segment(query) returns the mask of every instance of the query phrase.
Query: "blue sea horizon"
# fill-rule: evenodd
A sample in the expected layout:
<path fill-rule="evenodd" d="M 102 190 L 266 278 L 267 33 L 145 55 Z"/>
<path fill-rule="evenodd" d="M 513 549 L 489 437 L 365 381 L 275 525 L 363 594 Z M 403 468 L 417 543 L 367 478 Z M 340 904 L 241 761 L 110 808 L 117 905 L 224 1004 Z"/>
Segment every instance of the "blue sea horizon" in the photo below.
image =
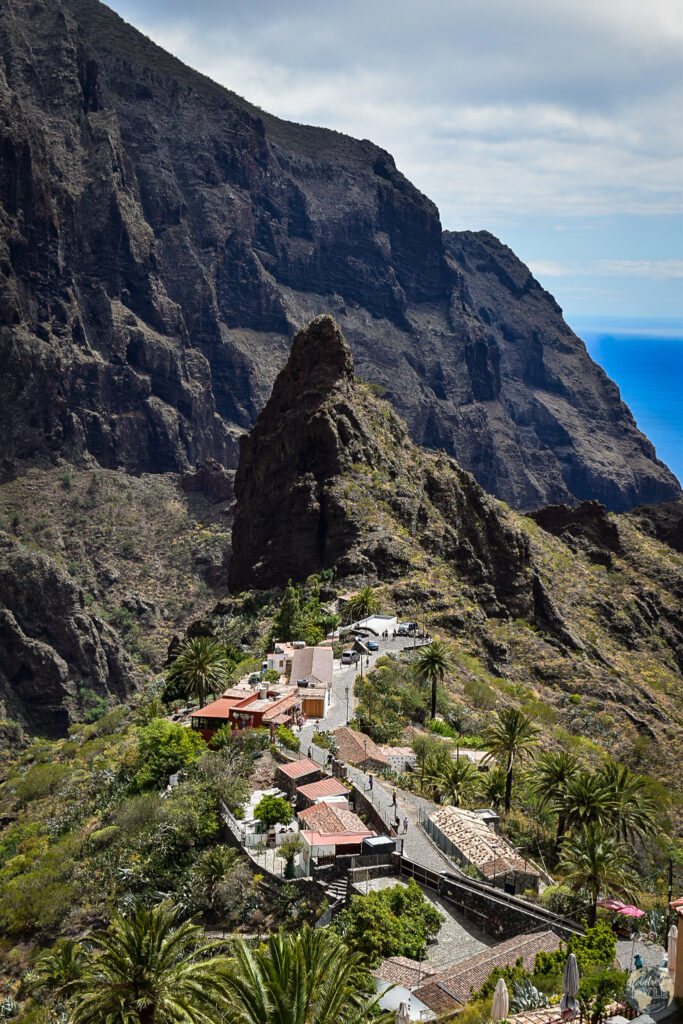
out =
<path fill-rule="evenodd" d="M 640 429 L 655 446 L 657 457 L 667 465 L 679 480 L 683 482 L 683 320 L 676 318 L 622 318 L 614 316 L 566 316 L 565 320 L 585 343 L 589 354 L 619 387 L 622 399 L 629 407 Z"/>

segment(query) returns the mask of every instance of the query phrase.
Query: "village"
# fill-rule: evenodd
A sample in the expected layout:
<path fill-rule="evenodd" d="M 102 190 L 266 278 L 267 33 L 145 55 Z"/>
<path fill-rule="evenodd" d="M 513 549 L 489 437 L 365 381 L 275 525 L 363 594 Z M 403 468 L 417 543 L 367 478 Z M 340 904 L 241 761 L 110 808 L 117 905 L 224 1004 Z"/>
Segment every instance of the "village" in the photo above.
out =
<path fill-rule="evenodd" d="M 277 763 L 271 785 L 253 789 L 239 816 L 221 806 L 226 831 L 259 871 L 297 885 L 314 885 L 328 907 L 316 926 L 328 925 L 354 897 L 415 880 L 431 904 L 441 913 L 444 922 L 419 961 L 402 956 L 384 958 L 373 970 L 382 1009 L 404 1013 L 402 1021 L 430 1021 L 461 1011 L 494 970 L 520 963 L 531 972 L 537 953 L 556 953 L 567 940 L 586 933 L 579 922 L 546 909 L 534 898 L 554 883 L 546 869 L 503 837 L 499 812 L 486 806 L 472 810 L 433 802 L 396 786 L 395 779 L 418 768 L 414 746 L 380 744 L 348 724 L 355 707 L 354 680 L 370 670 L 382 654 L 398 655 L 430 642 L 415 623 L 400 623 L 393 615 L 375 615 L 350 625 L 337 658 L 332 644 L 339 641 L 338 633 L 316 646 L 276 641 L 257 672 L 247 675 L 213 701 L 191 712 L 188 724 L 209 743 L 219 730 L 267 729 Z M 617 942 L 617 961 L 623 971 L 635 964 L 646 970 L 666 962 L 664 947 L 634 931 Z M 559 1004 L 506 1015 L 520 1024 L 549 1024 L 569 1017 Z M 486 750 L 455 747 L 451 757 L 468 761 L 479 772 L 488 772 L 494 762 Z M 617 1024 L 636 1015 L 632 1007 L 622 1002 L 611 1007 L 607 1017 Z M 267 800 L 286 808 L 278 820 L 264 821 L 259 809 Z M 296 751 L 277 741 L 281 726 L 297 737 Z"/>

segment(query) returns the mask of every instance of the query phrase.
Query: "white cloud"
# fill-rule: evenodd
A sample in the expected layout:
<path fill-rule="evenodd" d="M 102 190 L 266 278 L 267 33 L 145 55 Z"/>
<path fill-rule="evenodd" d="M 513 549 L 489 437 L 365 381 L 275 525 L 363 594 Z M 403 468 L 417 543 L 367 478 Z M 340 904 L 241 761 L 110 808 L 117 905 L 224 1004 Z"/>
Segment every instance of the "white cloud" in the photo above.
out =
<path fill-rule="evenodd" d="M 528 265 L 534 275 L 540 277 L 560 278 L 582 276 L 629 277 L 649 278 L 661 280 L 683 278 L 683 259 L 652 260 L 605 259 L 586 263 L 563 263 L 551 260 L 530 261 Z"/>

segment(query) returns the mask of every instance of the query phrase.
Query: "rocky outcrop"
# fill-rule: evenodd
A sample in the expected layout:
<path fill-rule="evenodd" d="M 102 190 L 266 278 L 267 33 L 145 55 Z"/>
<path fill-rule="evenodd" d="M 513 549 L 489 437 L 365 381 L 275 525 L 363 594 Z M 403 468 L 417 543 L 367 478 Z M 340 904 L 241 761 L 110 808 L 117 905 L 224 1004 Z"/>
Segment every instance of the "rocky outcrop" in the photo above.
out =
<path fill-rule="evenodd" d="M 579 650 L 583 647 L 563 624 L 561 616 L 535 570 L 527 537 L 510 520 L 502 507 L 450 458 L 415 447 L 398 415 L 355 379 L 352 354 L 336 321 L 324 315 L 296 334 L 289 357 L 253 430 L 242 439 L 235 483 L 235 512 L 228 586 L 234 593 L 251 588 L 270 589 L 333 567 L 337 578 L 359 577 L 390 581 L 411 575 L 420 564 L 446 563 L 449 572 L 468 583 L 480 606 L 489 616 L 519 616 L 544 626 L 563 644 Z"/>
<path fill-rule="evenodd" d="M 352 348 L 359 375 L 382 385 L 419 443 L 448 451 L 489 490 L 520 509 L 593 497 L 615 510 L 679 497 L 681 489 L 638 429 L 618 393 L 566 325 L 556 304 L 508 249 L 486 232 L 442 233 L 437 209 L 398 172 L 390 155 L 368 142 L 275 119 L 197 74 L 155 46 L 96 0 L 16 0 L 0 7 L 0 362 L 4 401 L 0 410 L 1 478 L 9 479 L 28 463 L 90 459 L 135 473 L 190 470 L 211 457 L 229 469 L 237 466 L 237 435 L 252 427 L 286 358 L 289 340 L 299 325 L 324 311 L 336 315 Z"/>
<path fill-rule="evenodd" d="M 139 679 L 132 661 L 122 648 L 117 634 L 102 620 L 88 612 L 82 591 L 52 559 L 19 543 L 6 533 L 0 532 L 0 700 L 6 716 L 27 725 L 32 732 L 64 736 L 73 713 L 79 709 L 79 688 L 91 689 L 100 696 L 125 697 Z"/>
<path fill-rule="evenodd" d="M 233 496 L 233 473 L 229 471 L 214 459 L 208 459 L 199 466 L 195 472 L 189 472 L 182 475 L 180 483 L 183 491 L 187 493 L 200 493 L 213 502 L 220 502 L 231 501 Z"/>
<path fill-rule="evenodd" d="M 644 506 L 634 509 L 630 517 L 638 523 L 640 529 L 683 554 L 683 501 L 677 502 L 666 502 L 656 506 Z"/>
<path fill-rule="evenodd" d="M 546 531 L 561 538 L 574 547 L 580 546 L 592 561 L 611 567 L 613 554 L 622 554 L 622 545 L 616 520 L 608 518 L 605 507 L 596 501 L 584 501 L 573 509 L 566 505 L 553 505 L 527 513 L 527 517 L 533 520 Z"/>

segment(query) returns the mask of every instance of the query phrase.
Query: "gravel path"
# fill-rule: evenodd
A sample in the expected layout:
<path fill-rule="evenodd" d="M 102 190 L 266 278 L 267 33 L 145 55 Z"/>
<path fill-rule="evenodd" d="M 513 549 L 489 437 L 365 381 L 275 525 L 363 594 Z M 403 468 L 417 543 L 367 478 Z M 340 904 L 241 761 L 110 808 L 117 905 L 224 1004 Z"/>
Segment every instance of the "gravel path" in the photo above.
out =
<path fill-rule="evenodd" d="M 635 943 L 630 939 L 617 939 L 616 958 L 622 969 L 630 971 L 634 969 L 634 956 L 640 954 L 644 967 L 655 966 L 665 957 L 666 950 L 662 946 L 645 939 L 636 939 Z"/>

